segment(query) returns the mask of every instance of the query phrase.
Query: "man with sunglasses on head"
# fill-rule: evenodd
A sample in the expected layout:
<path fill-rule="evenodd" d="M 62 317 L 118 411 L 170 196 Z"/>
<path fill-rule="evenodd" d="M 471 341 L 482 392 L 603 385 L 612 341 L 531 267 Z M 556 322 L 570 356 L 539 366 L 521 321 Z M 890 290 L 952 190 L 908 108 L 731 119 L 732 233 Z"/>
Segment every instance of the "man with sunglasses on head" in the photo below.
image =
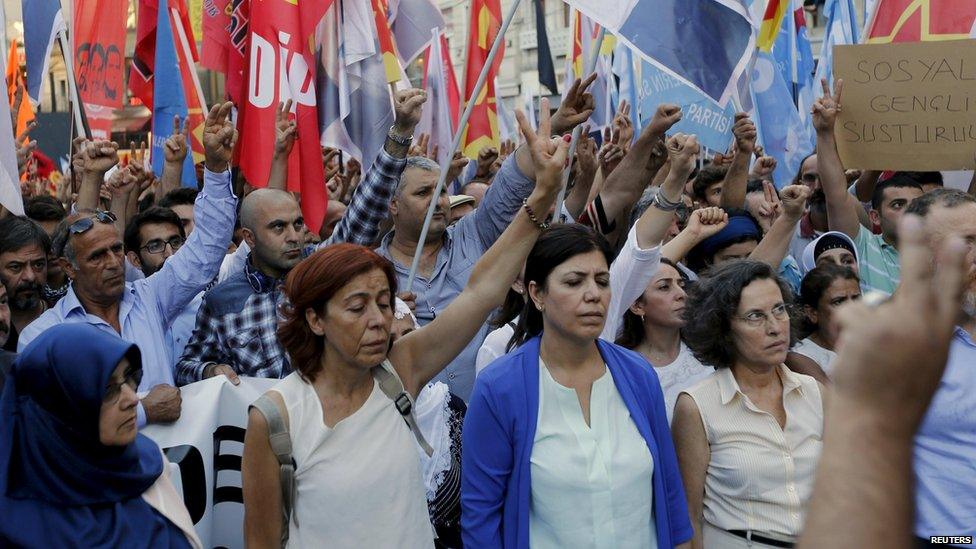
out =
<path fill-rule="evenodd" d="M 232 103 L 214 106 L 208 115 L 204 129 L 205 167 L 204 186 L 195 203 L 196 228 L 186 243 L 167 234 L 147 234 L 135 258 L 144 269 L 159 269 L 143 280 L 125 282 L 125 248 L 113 213 L 95 210 L 81 211 L 65 219 L 55 232 L 54 251 L 71 282 L 68 292 L 59 302 L 26 328 L 21 335 L 18 348 L 22 349 L 47 328 L 64 322 L 83 322 L 120 335 L 140 348 L 144 374 L 139 387 L 140 403 L 137 411 L 139 424 L 176 421 L 179 417 L 181 400 L 174 382 L 173 366 L 175 361 L 166 329 L 193 298 L 215 278 L 232 236 L 236 210 L 236 199 L 232 189 L 229 165 L 238 133 L 229 118 Z M 172 253 L 169 257 L 147 252 L 160 249 L 158 240 L 164 240 L 163 254 Z M 171 252 L 175 243 L 179 249 Z"/>

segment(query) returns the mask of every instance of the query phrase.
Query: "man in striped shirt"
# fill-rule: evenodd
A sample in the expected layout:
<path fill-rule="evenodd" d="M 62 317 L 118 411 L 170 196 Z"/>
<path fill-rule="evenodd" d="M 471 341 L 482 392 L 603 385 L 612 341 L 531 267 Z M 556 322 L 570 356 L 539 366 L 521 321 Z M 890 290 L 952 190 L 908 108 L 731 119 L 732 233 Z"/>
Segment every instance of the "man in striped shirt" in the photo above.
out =
<path fill-rule="evenodd" d="M 831 93 L 826 88 L 823 96 L 816 101 L 813 107 L 813 120 L 817 135 L 817 151 L 821 182 L 826 199 L 829 229 L 845 233 L 853 239 L 857 248 L 861 283 L 862 289 L 879 291 L 889 295 L 893 293 L 900 280 L 897 227 L 904 211 L 912 200 L 922 195 L 923 191 L 917 181 L 907 175 L 899 174 L 877 185 L 872 196 L 872 210 L 865 222 L 881 225 L 881 234 L 874 234 L 861 220 L 862 207 L 855 197 L 848 192 L 844 169 L 838 153 L 834 136 L 834 124 L 840 108 L 840 85 Z"/>

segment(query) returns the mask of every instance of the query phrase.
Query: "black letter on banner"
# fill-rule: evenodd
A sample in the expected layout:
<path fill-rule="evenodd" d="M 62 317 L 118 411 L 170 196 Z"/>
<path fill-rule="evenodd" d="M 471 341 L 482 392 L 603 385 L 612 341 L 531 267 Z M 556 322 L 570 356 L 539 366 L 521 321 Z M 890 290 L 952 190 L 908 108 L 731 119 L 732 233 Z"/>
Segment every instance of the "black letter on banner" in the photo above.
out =
<path fill-rule="evenodd" d="M 218 473 L 223 470 L 241 471 L 241 463 L 242 459 L 241 455 L 229 454 L 225 455 L 221 454 L 222 441 L 234 441 L 243 444 L 246 430 L 239 427 L 222 425 L 214 431 L 214 467 L 213 476 L 214 482 L 213 505 L 224 502 L 233 502 L 243 504 L 242 488 L 238 486 L 217 486 Z"/>
<path fill-rule="evenodd" d="M 164 453 L 170 462 L 178 465 L 180 471 L 184 502 L 189 512 L 191 519 L 194 524 L 198 523 L 205 513 L 207 502 L 205 471 L 201 453 L 194 447 L 187 444 L 164 449 Z"/>

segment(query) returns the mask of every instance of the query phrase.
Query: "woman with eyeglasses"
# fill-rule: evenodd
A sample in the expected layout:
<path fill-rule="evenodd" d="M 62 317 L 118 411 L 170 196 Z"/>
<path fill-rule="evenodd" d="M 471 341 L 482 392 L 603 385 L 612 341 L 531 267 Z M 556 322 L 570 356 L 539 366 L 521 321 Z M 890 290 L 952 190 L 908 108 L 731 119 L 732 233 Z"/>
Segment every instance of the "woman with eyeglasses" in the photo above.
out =
<path fill-rule="evenodd" d="M 679 395 L 671 428 L 695 534 L 692 546 L 713 549 L 757 547 L 792 547 L 802 530 L 805 506 L 812 490 L 814 471 L 822 448 L 823 414 L 823 388 L 814 378 L 790 371 L 783 363 L 795 338 L 791 323 L 791 290 L 768 264 L 744 259 L 719 266 L 698 283 L 689 296 L 686 311 L 685 340 L 697 359 L 716 368 L 713 374 Z"/>
<path fill-rule="evenodd" d="M 70 323 L 50 327 L 27 346 L 14 364 L 0 398 L 0 517 L 0 547 L 180 548 L 201 547 L 188 512 L 169 478 L 167 462 L 156 443 L 136 431 L 136 388 L 141 378 L 141 355 L 138 347 L 88 324 Z"/>

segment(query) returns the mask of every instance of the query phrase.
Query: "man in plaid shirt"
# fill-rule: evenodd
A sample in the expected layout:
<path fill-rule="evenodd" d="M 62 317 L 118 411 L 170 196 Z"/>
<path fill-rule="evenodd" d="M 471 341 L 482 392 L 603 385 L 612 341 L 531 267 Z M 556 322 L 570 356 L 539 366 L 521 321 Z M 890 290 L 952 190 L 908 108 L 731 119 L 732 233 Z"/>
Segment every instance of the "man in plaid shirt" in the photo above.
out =
<path fill-rule="evenodd" d="M 176 384 L 183 385 L 222 374 L 236 383 L 239 375 L 251 377 L 282 378 L 292 371 L 276 335 L 278 306 L 284 298 L 281 286 L 290 269 L 316 248 L 302 249 L 304 224 L 299 205 L 289 194 L 279 190 L 259 189 L 245 199 L 240 215 L 242 225 L 249 234 L 253 248 L 236 266 L 231 267 L 229 276 L 206 294 L 198 315 L 193 335 L 176 367 Z M 378 235 L 380 222 L 386 217 L 390 201 L 405 165 L 410 140 L 421 113 L 426 96 L 422 90 L 407 90 L 396 94 L 396 119 L 384 146 L 352 197 L 348 209 L 331 237 L 318 247 L 341 242 L 370 245 Z"/>

